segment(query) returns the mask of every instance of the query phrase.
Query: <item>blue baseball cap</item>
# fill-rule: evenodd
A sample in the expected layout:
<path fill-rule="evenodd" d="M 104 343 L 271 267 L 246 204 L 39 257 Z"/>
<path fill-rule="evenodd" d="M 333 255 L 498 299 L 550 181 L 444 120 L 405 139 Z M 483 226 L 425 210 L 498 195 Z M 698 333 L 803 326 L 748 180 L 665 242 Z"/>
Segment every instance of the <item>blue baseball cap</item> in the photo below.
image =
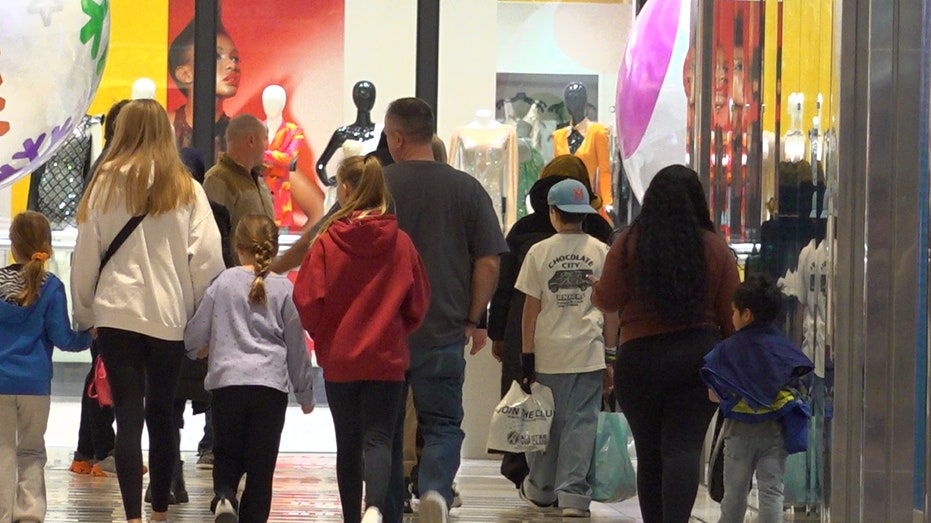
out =
<path fill-rule="evenodd" d="M 567 179 L 557 183 L 551 187 L 548 193 L 547 200 L 548 205 L 556 207 L 562 211 L 569 213 L 580 214 L 597 214 L 597 212 L 590 204 L 590 198 L 589 193 L 585 186 L 579 181 L 574 179 Z"/>

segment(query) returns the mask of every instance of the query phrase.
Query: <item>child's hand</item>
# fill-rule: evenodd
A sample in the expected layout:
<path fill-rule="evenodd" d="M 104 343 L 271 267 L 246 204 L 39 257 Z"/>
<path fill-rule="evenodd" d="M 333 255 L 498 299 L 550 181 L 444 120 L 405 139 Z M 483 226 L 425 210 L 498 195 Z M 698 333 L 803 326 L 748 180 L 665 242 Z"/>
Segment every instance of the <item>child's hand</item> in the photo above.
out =
<path fill-rule="evenodd" d="M 315 407 L 314 405 L 307 406 L 305 405 L 301 405 L 302 412 L 305 414 L 309 414 L 313 412 Z"/>
<path fill-rule="evenodd" d="M 204 359 L 208 357 L 209 351 L 209 346 L 204 346 L 204 347 L 200 349 L 197 353 L 197 359 Z"/>
<path fill-rule="evenodd" d="M 95 327 L 91 327 L 88 331 L 92 338 L 92 340 L 96 340 L 97 338 L 97 331 Z"/>

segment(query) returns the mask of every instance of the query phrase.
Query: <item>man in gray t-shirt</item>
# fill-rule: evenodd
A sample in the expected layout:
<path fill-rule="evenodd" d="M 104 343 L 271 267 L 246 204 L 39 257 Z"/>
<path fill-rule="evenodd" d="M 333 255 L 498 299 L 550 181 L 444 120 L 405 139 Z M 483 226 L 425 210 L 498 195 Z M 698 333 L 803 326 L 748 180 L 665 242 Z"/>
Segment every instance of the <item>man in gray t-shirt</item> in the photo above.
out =
<path fill-rule="evenodd" d="M 408 376 L 424 442 L 418 477 L 421 497 L 420 516 L 423 522 L 447 522 L 448 508 L 453 500 L 452 483 L 459 466 L 463 432 L 460 427 L 463 416 L 462 397 L 465 364 L 464 349 L 466 342 L 472 340 L 472 355 L 483 349 L 487 336 L 483 321 L 487 305 L 495 289 L 498 273 L 498 255 L 508 251 L 490 197 L 478 181 L 467 174 L 434 160 L 432 145 L 434 130 L 432 110 L 424 101 L 414 98 L 403 98 L 390 103 L 385 120 L 385 131 L 390 152 L 396 163 L 384 169 L 400 228 L 410 236 L 422 259 L 431 285 L 431 302 L 424 324 L 409 337 L 411 358 Z M 403 498 L 403 473 L 393 472 L 390 492 L 396 492 L 386 510 L 385 521 L 401 520 L 400 502 Z M 403 423 L 399 423 L 395 435 L 394 464 L 396 471 L 401 471 L 401 445 Z"/>

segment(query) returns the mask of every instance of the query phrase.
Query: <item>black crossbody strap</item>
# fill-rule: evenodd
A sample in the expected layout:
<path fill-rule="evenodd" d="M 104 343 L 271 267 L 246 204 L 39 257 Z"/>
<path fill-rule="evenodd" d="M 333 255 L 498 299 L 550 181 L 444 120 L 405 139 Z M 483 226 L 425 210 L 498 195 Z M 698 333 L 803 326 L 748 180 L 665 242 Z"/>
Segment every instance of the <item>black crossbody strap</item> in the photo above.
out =
<path fill-rule="evenodd" d="M 145 218 L 146 214 L 131 217 L 112 241 L 104 255 L 101 261 L 99 272 L 102 271 L 103 267 L 107 264 L 112 257 L 133 231 L 141 222 Z"/>

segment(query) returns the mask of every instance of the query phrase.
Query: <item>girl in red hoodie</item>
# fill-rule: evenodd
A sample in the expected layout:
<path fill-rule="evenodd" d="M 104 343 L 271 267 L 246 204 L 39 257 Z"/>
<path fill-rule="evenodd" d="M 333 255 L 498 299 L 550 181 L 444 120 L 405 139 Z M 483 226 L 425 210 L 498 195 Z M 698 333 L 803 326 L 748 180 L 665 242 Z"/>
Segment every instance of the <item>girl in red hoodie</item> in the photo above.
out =
<path fill-rule="evenodd" d="M 429 282 L 420 258 L 410 238 L 399 229 L 395 216 L 387 214 L 389 196 L 381 166 L 376 158 L 351 157 L 343 161 L 337 172 L 337 194 L 341 209 L 324 222 L 301 267 L 295 283 L 294 300 L 304 327 L 314 339 L 317 359 L 323 370 L 329 407 L 334 423 L 337 446 L 337 476 L 344 521 L 348 523 L 381 523 L 391 475 L 401 471 L 400 464 L 393 464 L 391 458 L 392 438 L 403 401 L 405 373 L 409 363 L 409 350 L 406 337 L 421 324 L 429 303 Z M 360 520 L 363 478 L 366 486 L 365 516 Z"/>

